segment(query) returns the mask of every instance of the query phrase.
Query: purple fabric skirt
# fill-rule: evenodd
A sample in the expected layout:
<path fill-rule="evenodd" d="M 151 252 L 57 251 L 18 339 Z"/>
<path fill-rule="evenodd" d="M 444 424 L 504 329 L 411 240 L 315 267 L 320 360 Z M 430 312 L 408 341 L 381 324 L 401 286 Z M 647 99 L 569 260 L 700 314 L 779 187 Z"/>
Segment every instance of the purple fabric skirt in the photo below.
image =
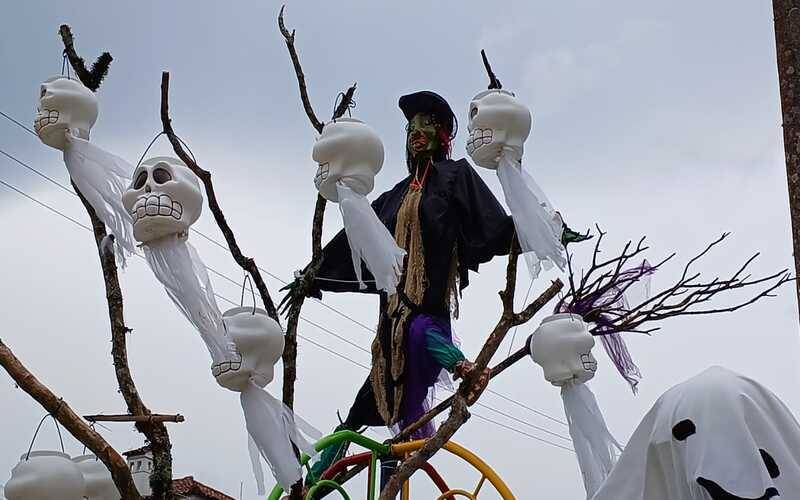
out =
<path fill-rule="evenodd" d="M 430 388 L 436 383 L 443 368 L 426 349 L 426 332 L 433 328 L 444 339 L 452 343 L 452 334 L 449 321 L 425 314 L 418 314 L 410 319 L 405 338 L 405 358 L 404 391 L 401 407 L 399 426 L 402 429 L 418 420 L 429 408 L 427 398 Z M 432 420 L 412 435 L 412 439 L 421 439 L 429 437 L 436 431 Z"/>

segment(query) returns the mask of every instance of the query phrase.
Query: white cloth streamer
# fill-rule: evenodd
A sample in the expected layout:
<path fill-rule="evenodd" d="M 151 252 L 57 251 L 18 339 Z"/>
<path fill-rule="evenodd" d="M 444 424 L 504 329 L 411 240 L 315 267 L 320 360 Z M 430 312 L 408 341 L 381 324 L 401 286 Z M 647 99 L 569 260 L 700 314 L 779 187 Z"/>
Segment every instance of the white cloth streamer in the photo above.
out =
<path fill-rule="evenodd" d="M 205 266 L 194 247 L 187 241 L 185 236 L 171 235 L 142 245 L 146 259 L 156 277 L 164 286 L 169 296 L 176 306 L 197 330 L 212 356 L 212 364 L 230 360 L 236 351 L 235 346 L 225 332 L 220 311 L 216 302 L 212 286 Z"/>
<path fill-rule="evenodd" d="M 374 277 L 376 289 L 385 291 L 390 295 L 395 293 L 402 267 L 404 257 L 406 252 L 398 246 L 386 227 L 379 219 L 377 215 L 365 197 L 349 188 L 343 182 L 337 182 L 337 189 L 339 200 L 339 207 L 342 214 L 344 227 L 350 247 L 352 260 L 356 277 L 362 289 L 367 288 L 362 280 L 361 263 L 362 259 Z"/>
<path fill-rule="evenodd" d="M 127 257 L 135 252 L 136 243 L 133 234 L 132 220 L 122 204 L 122 195 L 130 182 L 130 175 L 135 168 L 123 159 L 67 132 L 64 153 L 64 161 L 70 176 L 80 192 L 94 209 L 98 217 L 115 237 L 116 243 L 115 248 L 116 258 L 121 267 L 125 267 Z"/>
<path fill-rule="evenodd" d="M 506 202 L 511 212 L 521 249 L 525 258 L 531 277 L 535 279 L 543 268 L 548 269 L 554 264 L 563 270 L 566 263 L 565 251 L 561 242 L 562 222 L 542 190 L 527 171 L 523 169 L 519 160 L 519 153 L 511 148 L 504 148 L 496 171 L 503 190 Z"/>
<path fill-rule="evenodd" d="M 265 479 L 263 469 L 261 466 L 260 457 L 260 451 L 252 436 L 248 433 L 248 450 L 254 476 L 256 481 L 257 489 L 257 494 L 260 496 L 266 494 Z"/>
<path fill-rule="evenodd" d="M 561 394 L 569 427 L 569 431 L 582 475 L 588 500 L 592 497 L 600 487 L 611 472 L 616 460 L 616 453 L 622 451 L 622 447 L 614 438 L 608 429 L 595 397 L 591 390 L 584 384 L 570 384 L 562 387 Z"/>
<path fill-rule="evenodd" d="M 317 455 L 311 440 L 315 442 L 323 436 L 319 431 L 296 415 L 280 401 L 261 388 L 251 383 L 241 394 L 240 398 L 249 435 L 260 454 L 267 461 L 278 484 L 287 492 L 302 476 L 301 467 L 294 454 L 292 443 L 301 451 L 311 456 Z M 257 482 L 261 468 L 260 461 L 251 449 L 251 459 Z"/>

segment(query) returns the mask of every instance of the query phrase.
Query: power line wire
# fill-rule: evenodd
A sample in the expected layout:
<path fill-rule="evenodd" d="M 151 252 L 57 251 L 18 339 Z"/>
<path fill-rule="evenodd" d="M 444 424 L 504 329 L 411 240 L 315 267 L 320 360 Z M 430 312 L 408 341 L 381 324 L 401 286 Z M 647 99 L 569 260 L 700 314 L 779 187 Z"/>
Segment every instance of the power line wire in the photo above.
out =
<path fill-rule="evenodd" d="M 21 166 L 36 174 L 69 193 L 77 197 L 77 193 L 65 185 L 6 152 L 0 149 L 0 153 Z M 568 425 L 564 421 L 532 408 L 497 392 L 487 388 L 487 391 L 505 400 L 562 425 Z M 315 302 L 358 325 L 372 333 L 377 334 L 375 330 L 355 319 L 318 299 L 311 297 Z M 320 329 L 346 343 L 358 349 L 369 353 L 370 351 L 327 329 L 302 316 L 302 320 Z M 229 251 L 228 247 L 194 228 L 189 229 L 199 235 L 216 246 L 224 250 Z M 0 115 L 5 117 L 23 129 L 38 137 L 34 131 L 0 110 Z M 257 268 L 283 284 L 288 283 L 276 275 L 258 265 Z M 209 267 L 212 272 L 229 281 L 239 286 L 239 283 Z M 532 280 L 525 297 L 526 302 L 532 286 Z M 30 198 L 50 210 L 54 210 L 35 199 Z M 83 225 L 71 218 L 65 216 L 74 222 Z M 11 189 L 16 189 L 6 184 Z M 27 197 L 25 193 L 19 192 Z"/>
<path fill-rule="evenodd" d="M 58 210 L 0 179 L 0 184 L 8 188 L 60 216 L 91 232 L 89 227 Z M 569 451 L 574 452 L 572 449 L 525 432 L 513 427 L 494 420 L 476 413 L 472 414 L 481 419 L 535 440 Z M 344 355 L 341 354 L 336 351 L 305 337 L 297 335 L 303 340 L 329 353 L 349 362 L 366 370 L 370 370 L 369 367 Z M 236 302 L 215 292 L 215 296 L 225 301 L 234 305 L 238 305 Z M 141 258 L 145 258 L 138 254 L 134 254 Z"/>

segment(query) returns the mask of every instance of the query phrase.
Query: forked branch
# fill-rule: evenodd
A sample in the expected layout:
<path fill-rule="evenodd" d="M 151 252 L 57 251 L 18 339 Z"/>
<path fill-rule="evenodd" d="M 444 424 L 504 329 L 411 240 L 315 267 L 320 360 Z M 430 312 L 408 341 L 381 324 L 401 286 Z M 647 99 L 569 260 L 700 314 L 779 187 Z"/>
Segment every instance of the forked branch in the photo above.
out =
<path fill-rule="evenodd" d="M 216 196 L 210 172 L 201 168 L 196 162 L 184 149 L 181 141 L 174 132 L 169 114 L 169 72 L 164 71 L 162 75 L 161 86 L 161 118 L 163 130 L 177 155 L 194 173 L 203 183 L 208 205 L 220 230 L 223 234 L 229 249 L 236 263 L 246 272 L 250 275 L 258 290 L 267 313 L 274 321 L 281 322 L 264 280 L 253 258 L 245 256 L 242 252 L 219 204 Z"/>

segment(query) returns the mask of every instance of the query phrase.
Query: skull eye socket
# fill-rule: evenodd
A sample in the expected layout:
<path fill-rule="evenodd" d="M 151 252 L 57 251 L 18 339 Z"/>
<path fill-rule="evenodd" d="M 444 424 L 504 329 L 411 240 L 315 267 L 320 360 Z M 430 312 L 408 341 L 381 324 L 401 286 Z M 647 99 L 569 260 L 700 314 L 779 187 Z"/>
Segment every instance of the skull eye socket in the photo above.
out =
<path fill-rule="evenodd" d="M 684 441 L 690 436 L 696 433 L 696 426 L 691 420 L 687 419 L 679 422 L 673 427 L 672 432 L 674 438 L 679 441 Z"/>
<path fill-rule="evenodd" d="M 148 177 L 147 171 L 143 170 L 136 176 L 132 187 L 137 190 L 142 188 L 146 182 Z"/>
<path fill-rule="evenodd" d="M 471 110 L 470 111 L 470 119 L 474 119 L 478 112 L 477 106 L 473 106 Z"/>
<path fill-rule="evenodd" d="M 162 168 L 155 168 L 152 173 L 154 181 L 158 184 L 162 184 L 171 180 L 172 180 L 172 175 L 166 170 Z"/>
<path fill-rule="evenodd" d="M 45 95 L 47 90 L 43 85 L 40 90 L 40 98 L 43 98 Z"/>

